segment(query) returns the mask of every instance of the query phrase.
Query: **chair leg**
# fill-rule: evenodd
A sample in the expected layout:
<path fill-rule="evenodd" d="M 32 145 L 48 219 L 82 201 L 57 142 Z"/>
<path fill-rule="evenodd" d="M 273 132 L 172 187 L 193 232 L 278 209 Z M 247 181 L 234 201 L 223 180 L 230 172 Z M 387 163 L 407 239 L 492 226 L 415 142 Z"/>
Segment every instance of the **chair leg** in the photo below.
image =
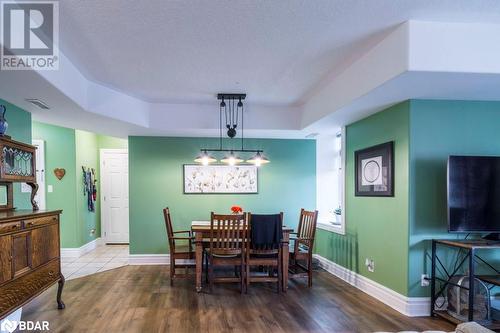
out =
<path fill-rule="evenodd" d="M 175 273 L 175 260 L 173 255 L 171 253 L 170 262 L 170 286 L 173 286 L 173 281 Z"/>
<path fill-rule="evenodd" d="M 205 278 L 207 285 L 209 281 L 208 271 L 209 269 L 208 254 L 206 253 L 204 253 L 205 268 Z"/>
<path fill-rule="evenodd" d="M 277 275 L 278 279 L 277 286 L 278 294 L 280 294 L 281 293 L 283 276 L 282 265 L 282 255 L 281 251 L 279 251 L 278 256 L 278 260 Z"/>
<path fill-rule="evenodd" d="M 242 294 L 244 291 L 244 276 L 243 272 L 244 268 L 244 262 L 243 253 L 241 256 L 241 261 L 239 270 L 240 272 L 240 293 Z M 236 266 L 235 267 L 236 269 Z"/>
<path fill-rule="evenodd" d="M 245 275 L 246 283 L 245 292 L 248 293 L 248 289 L 250 282 L 250 266 L 248 260 L 247 261 L 245 269 Z"/>
<path fill-rule="evenodd" d="M 308 267 L 308 287 L 312 287 L 312 258 L 310 255 L 308 258 L 307 269 Z"/>
<path fill-rule="evenodd" d="M 214 281 L 213 273 L 214 275 L 213 268 L 213 262 L 211 257 L 210 255 L 209 262 L 209 267 L 208 272 L 209 270 L 209 289 L 211 294 L 213 291 L 213 285 Z"/>

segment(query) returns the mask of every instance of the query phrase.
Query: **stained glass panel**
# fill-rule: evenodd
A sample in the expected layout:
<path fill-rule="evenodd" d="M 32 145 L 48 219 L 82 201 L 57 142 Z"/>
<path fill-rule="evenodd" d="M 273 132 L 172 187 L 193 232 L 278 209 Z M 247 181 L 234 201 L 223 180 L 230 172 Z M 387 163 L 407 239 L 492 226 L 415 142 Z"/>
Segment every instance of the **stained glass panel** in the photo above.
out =
<path fill-rule="evenodd" d="M 33 161 L 33 153 L 29 152 L 16 148 L 12 147 L 4 146 L 2 151 L 4 163 L 4 172 L 6 175 L 27 176 L 33 176 L 34 174 L 32 169 Z"/>

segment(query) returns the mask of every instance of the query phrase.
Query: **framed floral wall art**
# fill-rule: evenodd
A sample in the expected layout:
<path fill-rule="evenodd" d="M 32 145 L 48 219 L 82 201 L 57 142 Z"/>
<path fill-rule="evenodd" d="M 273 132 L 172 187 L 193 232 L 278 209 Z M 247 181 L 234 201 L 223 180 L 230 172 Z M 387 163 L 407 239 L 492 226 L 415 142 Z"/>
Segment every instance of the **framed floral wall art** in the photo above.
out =
<path fill-rule="evenodd" d="M 258 168 L 253 165 L 237 165 L 233 166 L 223 165 L 207 165 L 209 166 L 185 164 L 184 167 L 184 194 L 254 194 L 258 193 Z"/>

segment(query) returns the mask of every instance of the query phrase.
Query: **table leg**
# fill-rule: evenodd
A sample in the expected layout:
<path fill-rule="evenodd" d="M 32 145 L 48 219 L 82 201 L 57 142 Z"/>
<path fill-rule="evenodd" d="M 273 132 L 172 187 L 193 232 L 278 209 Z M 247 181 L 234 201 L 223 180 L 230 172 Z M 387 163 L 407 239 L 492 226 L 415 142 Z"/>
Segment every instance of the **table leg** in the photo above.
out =
<path fill-rule="evenodd" d="M 201 232 L 197 232 L 195 235 L 195 249 L 196 271 L 196 290 L 197 292 L 201 292 L 202 288 L 202 276 L 203 254 L 203 236 Z"/>
<path fill-rule="evenodd" d="M 288 277 L 289 255 L 289 232 L 284 232 L 283 234 L 283 238 L 282 257 L 283 255 L 282 262 L 282 271 L 283 285 L 283 289 L 282 287 L 283 292 L 286 292 L 288 287 Z"/>

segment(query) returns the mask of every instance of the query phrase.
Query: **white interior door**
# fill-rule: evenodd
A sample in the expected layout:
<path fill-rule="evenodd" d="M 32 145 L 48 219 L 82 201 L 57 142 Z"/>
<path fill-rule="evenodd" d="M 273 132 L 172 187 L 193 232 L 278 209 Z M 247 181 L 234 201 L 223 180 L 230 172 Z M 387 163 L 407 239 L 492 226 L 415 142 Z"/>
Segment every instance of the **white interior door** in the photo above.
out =
<path fill-rule="evenodd" d="M 39 187 L 35 199 L 38 204 L 39 208 L 43 210 L 46 209 L 46 202 L 45 169 L 45 163 L 44 140 L 32 140 L 32 143 L 36 148 L 37 146 L 35 159 L 36 163 L 36 180 Z"/>
<path fill-rule="evenodd" d="M 124 149 L 100 149 L 101 181 L 101 222 L 104 239 L 106 243 L 129 243 L 129 194 L 128 183 L 128 150 Z"/>

